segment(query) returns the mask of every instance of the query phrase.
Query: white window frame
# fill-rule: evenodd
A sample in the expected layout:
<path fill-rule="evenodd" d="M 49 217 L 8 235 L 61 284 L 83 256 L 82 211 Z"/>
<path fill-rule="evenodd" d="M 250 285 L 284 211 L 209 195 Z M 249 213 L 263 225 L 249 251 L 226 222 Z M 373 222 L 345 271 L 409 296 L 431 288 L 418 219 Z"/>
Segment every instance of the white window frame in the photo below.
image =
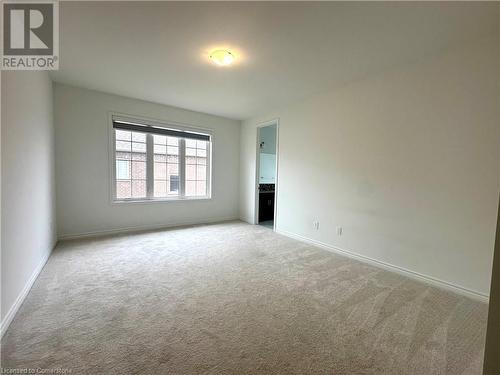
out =
<path fill-rule="evenodd" d="M 197 127 L 178 123 L 147 118 L 131 115 L 122 114 L 114 112 L 110 112 L 108 118 L 108 135 L 109 143 L 108 147 L 109 155 L 109 182 L 110 200 L 112 204 L 137 203 L 172 202 L 210 200 L 212 199 L 212 151 L 214 142 L 213 129 Z M 115 130 L 113 126 L 113 121 L 118 121 L 128 122 L 148 126 L 158 127 L 183 131 L 188 131 L 202 133 L 210 136 L 210 140 L 207 145 L 207 162 L 206 166 L 207 174 L 207 194 L 204 196 L 185 196 L 185 138 L 179 138 L 179 195 L 166 197 L 153 197 L 154 180 L 153 133 L 146 134 L 147 156 L 146 166 L 147 170 L 146 174 L 147 184 L 147 196 L 143 198 L 116 198 L 116 147 Z"/>

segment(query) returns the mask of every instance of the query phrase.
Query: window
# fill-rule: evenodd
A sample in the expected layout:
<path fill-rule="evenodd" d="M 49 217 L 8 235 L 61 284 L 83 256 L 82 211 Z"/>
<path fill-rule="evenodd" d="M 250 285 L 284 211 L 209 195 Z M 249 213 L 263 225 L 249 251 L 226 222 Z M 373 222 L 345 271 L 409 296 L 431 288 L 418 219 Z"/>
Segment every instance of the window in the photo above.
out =
<path fill-rule="evenodd" d="M 208 134 L 195 133 L 185 130 L 165 128 L 122 121 L 113 119 L 114 140 L 114 198 L 119 201 L 206 198 L 210 197 L 210 156 L 211 140 Z"/>

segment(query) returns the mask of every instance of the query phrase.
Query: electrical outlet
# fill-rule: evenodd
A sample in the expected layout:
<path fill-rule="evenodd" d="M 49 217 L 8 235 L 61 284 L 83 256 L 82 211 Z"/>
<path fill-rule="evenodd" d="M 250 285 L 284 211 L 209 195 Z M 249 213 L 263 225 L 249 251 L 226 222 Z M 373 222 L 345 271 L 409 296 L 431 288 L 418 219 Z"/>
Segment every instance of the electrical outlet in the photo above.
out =
<path fill-rule="evenodd" d="M 341 226 L 337 226 L 336 228 L 336 232 L 338 236 L 341 236 L 343 232 L 343 228 Z"/>
<path fill-rule="evenodd" d="M 319 230 L 319 223 L 320 225 L 319 221 L 313 221 L 313 227 L 315 230 Z"/>

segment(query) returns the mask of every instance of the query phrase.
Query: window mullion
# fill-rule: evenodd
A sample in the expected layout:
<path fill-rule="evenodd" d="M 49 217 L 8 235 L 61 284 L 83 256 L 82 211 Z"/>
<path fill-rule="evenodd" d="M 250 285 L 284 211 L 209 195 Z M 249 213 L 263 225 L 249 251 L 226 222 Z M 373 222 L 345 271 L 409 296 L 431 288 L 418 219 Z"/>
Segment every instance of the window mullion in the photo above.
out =
<path fill-rule="evenodd" d="M 179 142 L 179 182 L 180 186 L 179 187 L 180 192 L 179 190 L 180 197 L 184 198 L 185 196 L 185 164 L 185 139 L 180 137 Z"/>
<path fill-rule="evenodd" d="M 154 154 L 153 135 L 149 133 L 146 138 L 146 146 L 147 150 L 146 155 L 146 165 L 147 169 L 146 174 L 146 178 L 147 198 L 154 198 Z"/>
<path fill-rule="evenodd" d="M 113 192 L 112 196 L 113 200 L 117 200 L 117 161 L 116 140 L 116 130 L 113 129 L 112 133 L 113 151 L 113 167 L 111 173 L 112 173 L 113 183 Z"/>
<path fill-rule="evenodd" d="M 211 189 L 212 181 L 211 179 L 212 173 L 211 169 L 212 165 L 211 157 L 212 159 L 211 150 L 211 142 L 206 142 L 206 177 L 205 175 L 206 181 L 206 188 L 205 195 L 207 196 L 211 196 Z"/>

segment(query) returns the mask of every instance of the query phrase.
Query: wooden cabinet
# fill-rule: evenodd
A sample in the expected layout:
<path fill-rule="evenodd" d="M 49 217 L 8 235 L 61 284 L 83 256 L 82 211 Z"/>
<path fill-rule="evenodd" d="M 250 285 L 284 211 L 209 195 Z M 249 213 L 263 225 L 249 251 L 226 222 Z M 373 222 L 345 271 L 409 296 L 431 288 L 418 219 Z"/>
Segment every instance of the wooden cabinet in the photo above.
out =
<path fill-rule="evenodd" d="M 275 195 L 274 191 L 270 192 L 267 191 L 259 193 L 259 222 L 270 220 L 274 220 L 274 203 Z"/>

